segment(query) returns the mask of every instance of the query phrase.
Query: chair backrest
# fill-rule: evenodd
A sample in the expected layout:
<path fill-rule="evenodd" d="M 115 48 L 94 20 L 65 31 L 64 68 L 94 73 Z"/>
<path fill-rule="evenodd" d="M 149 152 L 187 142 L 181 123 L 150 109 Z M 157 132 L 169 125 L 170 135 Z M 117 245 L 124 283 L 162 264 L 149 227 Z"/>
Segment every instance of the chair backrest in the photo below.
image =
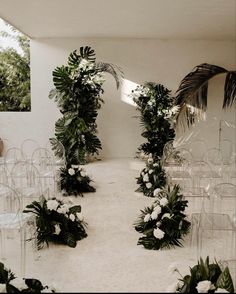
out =
<path fill-rule="evenodd" d="M 190 152 L 192 153 L 194 160 L 198 161 L 203 160 L 205 154 L 207 149 L 206 144 L 204 140 L 198 139 L 200 140 L 195 140 L 190 143 Z"/>
<path fill-rule="evenodd" d="M 7 214 L 18 215 L 22 208 L 21 201 L 21 200 L 16 190 L 9 186 L 4 184 L 0 183 L 0 214 Z"/>
<path fill-rule="evenodd" d="M 222 213 L 226 213 L 232 216 L 236 217 L 236 185 L 235 185 L 231 183 L 221 183 L 214 186 L 213 189 L 212 197 L 213 201 L 213 208 L 214 212 Z"/>
<path fill-rule="evenodd" d="M 21 190 L 25 188 L 33 188 L 38 189 L 39 193 L 41 190 L 41 184 L 40 179 L 39 172 L 36 167 L 32 164 L 27 162 L 18 162 L 13 168 L 11 172 L 11 176 L 12 182 L 15 188 L 19 190 Z"/>
<path fill-rule="evenodd" d="M 9 184 L 9 173 L 5 166 L 6 165 L 2 165 L 1 163 L 0 168 L 0 183 L 7 184 Z"/>
<path fill-rule="evenodd" d="M 14 147 L 10 148 L 9 148 L 6 153 L 4 159 L 4 163 L 8 171 L 11 172 L 12 169 L 15 164 L 19 162 L 26 161 L 26 157 L 25 155 L 20 148 Z"/>
<path fill-rule="evenodd" d="M 227 139 L 225 139 L 220 141 L 220 148 L 222 155 L 223 162 L 225 165 L 229 165 L 230 164 L 232 160 L 233 150 L 233 146 L 231 141 Z"/>
<path fill-rule="evenodd" d="M 31 157 L 34 151 L 35 150 L 39 148 L 40 148 L 40 146 L 38 142 L 32 139 L 27 139 L 22 142 L 21 147 L 20 147 L 23 153 L 26 154 L 27 158 L 27 159 L 31 159 Z"/>
<path fill-rule="evenodd" d="M 39 171 L 42 170 L 49 169 L 49 167 L 51 167 L 55 164 L 54 159 L 52 156 L 52 155 L 48 149 L 44 148 L 37 148 L 33 153 L 31 159 L 31 163 L 36 166 L 36 167 Z"/>
<path fill-rule="evenodd" d="M 220 150 L 220 149 L 215 148 L 211 148 L 209 149 L 208 149 L 204 157 L 204 161 L 206 161 L 210 166 L 213 170 L 220 173 L 222 169 L 223 165 L 223 159 L 222 154 Z"/>

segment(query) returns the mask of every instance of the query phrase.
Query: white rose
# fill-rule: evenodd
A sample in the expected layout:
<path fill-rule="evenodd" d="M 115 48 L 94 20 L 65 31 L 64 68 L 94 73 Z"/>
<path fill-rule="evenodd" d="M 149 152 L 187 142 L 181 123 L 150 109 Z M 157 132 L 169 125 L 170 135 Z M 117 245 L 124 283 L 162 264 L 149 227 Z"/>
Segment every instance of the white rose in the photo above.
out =
<path fill-rule="evenodd" d="M 153 159 L 152 158 L 148 158 L 148 163 L 151 164 L 153 163 Z"/>
<path fill-rule="evenodd" d="M 143 172 L 141 172 L 141 176 L 144 176 L 146 174 Z"/>
<path fill-rule="evenodd" d="M 77 211 L 76 215 L 79 220 L 82 221 L 84 220 L 84 218 L 82 214 L 83 213 L 78 213 Z"/>
<path fill-rule="evenodd" d="M 203 280 L 205 281 L 202 281 L 198 283 L 196 288 L 199 294 L 200 293 L 208 293 L 209 290 L 213 290 L 215 288 L 211 288 L 215 286 L 210 282 L 212 281 L 207 280 Z"/>
<path fill-rule="evenodd" d="M 80 173 L 82 177 L 85 177 L 86 175 L 87 174 L 83 171 L 80 172 L 82 173 Z"/>
<path fill-rule="evenodd" d="M 75 220 L 75 215 L 74 214 L 70 214 L 69 219 L 70 217 L 70 220 L 74 222 Z"/>
<path fill-rule="evenodd" d="M 160 206 L 158 205 L 154 208 L 155 212 L 156 210 L 158 214 L 160 214 L 162 210 Z"/>
<path fill-rule="evenodd" d="M 148 157 L 151 158 L 152 158 L 152 153 L 149 153 Z"/>
<path fill-rule="evenodd" d="M 56 224 L 55 226 L 54 224 L 55 232 L 54 233 L 55 235 L 59 235 L 61 231 L 60 226 L 61 225 Z"/>
<path fill-rule="evenodd" d="M 168 286 L 165 292 L 168 293 L 176 293 L 176 291 L 178 288 L 178 282 L 174 282 L 174 283 Z"/>
<path fill-rule="evenodd" d="M 151 215 L 152 220 L 158 219 L 157 218 L 159 214 L 157 210 L 154 210 Z"/>
<path fill-rule="evenodd" d="M 24 280 L 19 278 L 17 278 L 10 281 L 10 283 L 11 285 L 20 290 L 22 290 L 26 288 L 27 288 L 27 287 Z"/>
<path fill-rule="evenodd" d="M 78 169 L 79 167 L 79 165 L 72 165 L 70 166 L 74 169 Z"/>
<path fill-rule="evenodd" d="M 47 203 L 47 208 L 50 210 L 56 210 L 59 204 L 57 200 L 48 200 Z"/>
<path fill-rule="evenodd" d="M 175 262 L 173 262 L 173 263 L 169 265 L 168 270 L 168 272 L 172 274 L 178 271 L 178 264 Z"/>
<path fill-rule="evenodd" d="M 152 187 L 152 183 L 149 182 L 147 183 L 146 184 L 147 189 L 150 189 Z"/>
<path fill-rule="evenodd" d="M 171 218 L 171 217 L 170 213 L 165 213 L 162 217 L 162 219 L 167 218 Z"/>
<path fill-rule="evenodd" d="M 149 174 L 152 174 L 153 172 L 153 170 L 151 168 L 149 171 Z"/>
<path fill-rule="evenodd" d="M 165 233 L 165 231 L 164 233 L 161 229 L 157 228 L 155 230 L 154 228 L 153 234 L 156 239 L 162 239 L 164 237 Z"/>
<path fill-rule="evenodd" d="M 154 196 L 157 196 L 161 190 L 160 188 L 156 188 L 153 193 Z"/>
<path fill-rule="evenodd" d="M 6 288 L 6 284 L 0 284 L 0 293 L 7 293 Z"/>
<path fill-rule="evenodd" d="M 66 214 L 69 210 L 69 206 L 66 204 L 61 205 L 63 206 L 58 207 L 57 212 L 62 214 Z"/>
<path fill-rule="evenodd" d="M 156 223 L 156 226 L 159 228 L 161 226 L 161 222 L 160 221 Z"/>
<path fill-rule="evenodd" d="M 154 163 L 153 166 L 156 167 L 159 165 L 156 163 Z"/>
<path fill-rule="evenodd" d="M 143 181 L 145 182 L 149 182 L 149 178 L 148 174 L 145 174 L 143 177 Z"/>
<path fill-rule="evenodd" d="M 216 293 L 230 293 L 228 291 L 222 288 L 218 288 L 215 292 Z"/>
<path fill-rule="evenodd" d="M 69 168 L 71 169 L 68 169 L 68 173 L 72 176 L 75 174 L 75 170 L 73 168 Z"/>
<path fill-rule="evenodd" d="M 144 222 L 146 222 L 150 221 L 151 217 L 151 214 L 146 214 L 144 218 Z"/>
<path fill-rule="evenodd" d="M 164 198 L 160 199 L 160 202 L 159 202 L 161 206 L 166 206 L 168 203 L 168 199 L 166 197 L 162 197 Z"/>

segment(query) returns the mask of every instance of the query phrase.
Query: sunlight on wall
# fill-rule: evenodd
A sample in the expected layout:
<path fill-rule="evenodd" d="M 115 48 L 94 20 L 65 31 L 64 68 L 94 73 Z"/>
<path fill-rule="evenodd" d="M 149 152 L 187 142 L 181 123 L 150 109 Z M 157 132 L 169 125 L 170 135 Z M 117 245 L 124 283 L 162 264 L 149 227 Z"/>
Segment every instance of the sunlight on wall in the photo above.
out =
<path fill-rule="evenodd" d="M 130 92 L 135 89 L 138 85 L 138 84 L 129 80 L 125 79 L 122 80 L 121 89 L 121 100 L 126 103 L 135 107 L 136 106 L 132 99 L 128 96 L 132 93 Z"/>

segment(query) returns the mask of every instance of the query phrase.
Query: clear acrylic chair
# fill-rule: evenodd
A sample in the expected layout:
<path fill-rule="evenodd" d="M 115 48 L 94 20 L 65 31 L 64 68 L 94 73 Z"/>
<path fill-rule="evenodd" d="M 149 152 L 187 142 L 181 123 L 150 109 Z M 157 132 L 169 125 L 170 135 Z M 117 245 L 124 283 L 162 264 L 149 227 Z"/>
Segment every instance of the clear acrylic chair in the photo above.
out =
<path fill-rule="evenodd" d="M 230 183 L 222 183 L 217 185 L 213 188 L 213 192 L 211 196 L 211 205 L 209 210 L 204 206 L 200 216 L 200 220 L 198 228 L 198 237 L 197 248 L 198 256 L 204 257 L 210 255 L 222 260 L 236 260 L 236 248 L 235 244 L 236 240 L 236 186 Z"/>
<path fill-rule="evenodd" d="M 36 167 L 30 163 L 26 162 L 18 162 L 13 168 L 11 172 L 11 177 L 14 187 L 20 194 L 22 198 L 23 207 L 35 200 L 38 200 L 42 194 L 42 190 L 40 176 L 38 171 Z"/>
<path fill-rule="evenodd" d="M 20 272 L 23 277 L 25 273 L 26 245 L 26 231 L 27 221 L 30 217 L 23 215 L 22 211 L 22 207 L 21 200 L 16 190 L 7 185 L 0 184 L 0 230 L 1 256 L 1 260 L 7 259 L 7 252 L 8 246 L 6 246 L 6 241 L 11 242 L 10 247 L 12 246 L 14 248 L 19 244 L 12 239 L 8 237 L 8 234 L 12 232 L 17 232 L 20 240 Z M 12 252 L 16 252 L 11 250 L 9 257 L 9 260 Z M 15 266 L 17 262 L 14 260 Z"/>
<path fill-rule="evenodd" d="M 33 152 L 31 162 L 37 169 L 39 171 L 39 175 L 41 182 L 41 186 L 43 191 L 48 190 L 49 192 L 51 197 L 55 197 L 56 196 L 57 188 L 57 183 L 58 173 L 56 165 L 53 157 L 51 153 L 45 148 L 38 148 Z"/>
<path fill-rule="evenodd" d="M 193 160 L 195 161 L 199 161 L 203 160 L 205 154 L 207 149 L 205 141 L 201 139 L 196 139 L 190 143 L 190 151 L 193 156 Z"/>
<path fill-rule="evenodd" d="M 51 138 L 47 143 L 46 145 L 46 149 L 50 151 L 50 152 L 54 158 L 54 161 L 56 165 L 61 166 L 65 166 L 66 164 L 66 160 L 65 149 L 62 143 L 55 138 Z"/>
<path fill-rule="evenodd" d="M 231 140 L 225 139 L 220 141 L 220 149 L 222 154 L 223 162 L 224 165 L 228 165 L 230 164 L 232 160 L 233 150 L 233 146 Z"/>
<path fill-rule="evenodd" d="M 26 157 L 22 150 L 21 149 L 16 147 L 9 148 L 6 152 L 4 159 L 4 163 L 9 173 L 10 173 L 12 169 L 15 164 L 22 161 L 26 161 Z"/>
<path fill-rule="evenodd" d="M 40 148 L 40 146 L 38 142 L 32 139 L 28 139 L 24 140 L 21 144 L 20 148 L 25 155 L 27 160 L 28 161 L 30 162 L 32 155 L 34 151 L 35 150 L 39 148 Z"/>
<path fill-rule="evenodd" d="M 211 148 L 207 150 L 205 155 L 204 157 L 204 161 L 208 163 L 211 169 L 214 174 L 214 178 L 219 180 L 222 181 L 223 173 L 223 157 L 220 149 L 215 148 Z M 217 184 L 216 182 L 213 184 Z"/>

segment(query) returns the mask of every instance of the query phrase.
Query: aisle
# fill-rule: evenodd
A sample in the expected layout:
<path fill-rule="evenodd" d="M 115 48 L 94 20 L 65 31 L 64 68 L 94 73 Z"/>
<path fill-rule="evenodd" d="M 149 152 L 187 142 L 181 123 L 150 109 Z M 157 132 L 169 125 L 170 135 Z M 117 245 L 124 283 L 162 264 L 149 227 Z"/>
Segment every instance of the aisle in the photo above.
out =
<path fill-rule="evenodd" d="M 191 254 L 188 248 L 181 248 L 164 251 L 150 251 L 136 245 L 139 235 L 133 228 L 133 223 L 136 219 L 141 209 L 153 202 L 153 199 L 145 197 L 139 193 L 135 193 L 136 185 L 135 179 L 144 163 L 131 159 L 119 159 L 102 161 L 89 164 L 86 168 L 89 174 L 94 179 L 97 193 L 84 194 L 84 198 L 75 198 L 75 203 L 82 204 L 82 210 L 88 224 L 88 237 L 78 243 L 75 249 L 57 245 L 41 251 L 41 258 L 36 262 L 27 266 L 35 276 L 49 284 L 55 283 L 60 291 L 73 292 L 163 292 L 170 283 L 176 279 L 168 273 L 168 265 L 175 261 L 182 263 L 180 268 L 182 272 L 188 271 L 188 266 L 196 261 Z"/>

